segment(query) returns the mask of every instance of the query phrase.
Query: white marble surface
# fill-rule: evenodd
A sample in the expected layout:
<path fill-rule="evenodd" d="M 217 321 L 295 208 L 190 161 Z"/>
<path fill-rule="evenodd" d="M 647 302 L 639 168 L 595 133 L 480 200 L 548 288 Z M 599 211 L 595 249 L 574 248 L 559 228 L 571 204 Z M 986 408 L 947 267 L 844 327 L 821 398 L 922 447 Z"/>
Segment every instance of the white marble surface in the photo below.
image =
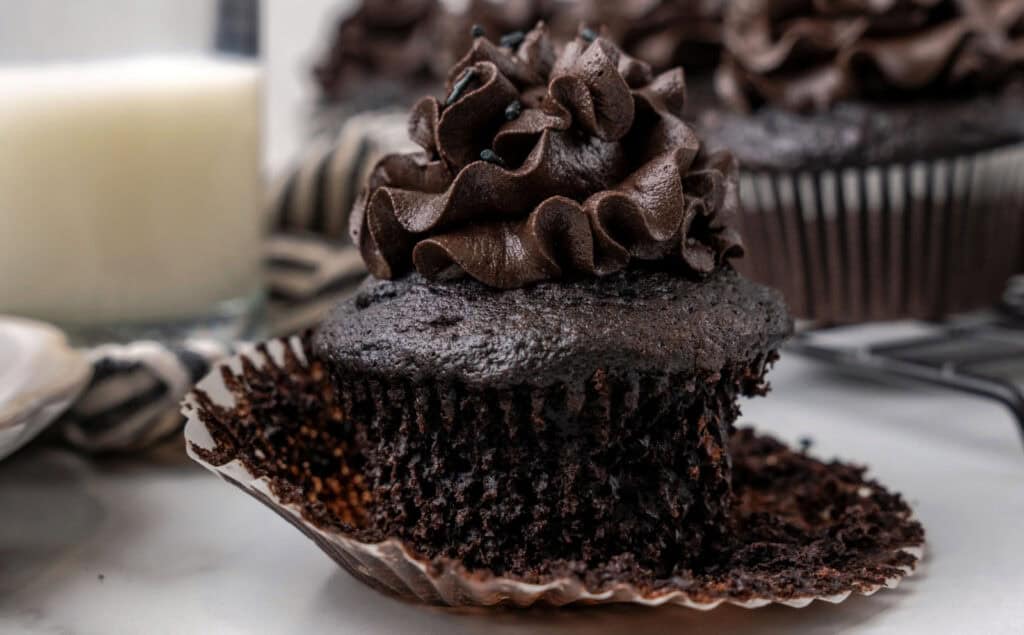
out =
<path fill-rule="evenodd" d="M 815 454 L 864 461 L 882 482 L 905 493 L 928 529 L 929 548 L 923 569 L 897 590 L 799 610 L 776 607 L 751 611 L 725 607 L 706 613 L 671 608 L 652 610 L 620 608 L 514 611 L 457 614 L 405 604 L 383 597 L 354 581 L 293 528 L 252 499 L 183 461 L 176 447 L 143 459 L 86 460 L 56 449 L 33 446 L 0 465 L 0 633 L 448 633 L 625 633 L 701 631 L 723 633 L 1020 633 L 1024 622 L 1024 450 L 1006 411 L 986 402 L 926 390 L 899 388 L 843 379 L 800 359 L 784 359 L 773 374 L 775 390 L 769 397 L 745 404 L 746 418 L 794 443 L 801 436 L 813 437 Z"/>

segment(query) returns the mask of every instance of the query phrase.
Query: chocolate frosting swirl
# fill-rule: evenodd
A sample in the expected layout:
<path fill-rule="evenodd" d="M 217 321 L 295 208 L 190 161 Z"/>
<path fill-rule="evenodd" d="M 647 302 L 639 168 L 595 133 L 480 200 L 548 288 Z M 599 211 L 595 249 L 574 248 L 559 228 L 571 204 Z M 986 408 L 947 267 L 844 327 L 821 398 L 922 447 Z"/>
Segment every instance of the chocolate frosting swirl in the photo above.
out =
<path fill-rule="evenodd" d="M 450 70 L 447 99 L 424 98 L 414 107 L 409 124 L 411 138 L 424 149 L 420 153 L 391 155 L 379 161 L 351 215 L 350 231 L 371 272 L 379 278 L 397 278 L 413 268 L 430 279 L 467 275 L 495 288 L 513 288 L 568 275 L 604 275 L 624 268 L 634 260 L 655 261 L 690 274 L 708 274 L 728 258 L 742 254 L 741 239 L 730 223 L 738 206 L 735 162 L 729 153 L 706 154 L 693 129 L 678 118 L 685 101 L 683 72 L 677 68 L 654 77 L 649 66 L 622 53 L 609 41 L 588 31 L 557 52 L 540 24 L 515 45 L 500 47 L 483 37 L 476 38 L 468 54 Z"/>
<path fill-rule="evenodd" d="M 839 101 L 851 99 L 881 99 L 930 93 L 940 96 L 975 91 L 1001 83 L 1013 71 L 1024 67 L 1024 0 L 735 0 L 727 10 L 724 30 L 726 54 L 716 80 L 719 96 L 734 108 L 745 112 L 766 102 L 797 111 L 826 110 Z"/>

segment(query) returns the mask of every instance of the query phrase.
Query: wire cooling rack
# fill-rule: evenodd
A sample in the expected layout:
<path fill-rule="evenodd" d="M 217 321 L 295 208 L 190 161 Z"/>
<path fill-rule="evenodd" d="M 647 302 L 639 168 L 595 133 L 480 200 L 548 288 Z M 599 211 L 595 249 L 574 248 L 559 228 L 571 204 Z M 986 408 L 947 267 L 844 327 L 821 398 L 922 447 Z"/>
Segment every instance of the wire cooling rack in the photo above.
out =
<path fill-rule="evenodd" d="M 953 318 L 940 322 L 921 322 L 912 324 L 903 335 L 850 345 L 834 337 L 836 329 L 812 329 L 799 333 L 788 346 L 788 350 L 862 376 L 874 378 L 885 376 L 951 389 L 995 400 L 1007 407 L 1013 416 L 1024 442 L 1024 278 L 1019 277 L 1011 281 L 1003 303 L 992 310 Z"/>

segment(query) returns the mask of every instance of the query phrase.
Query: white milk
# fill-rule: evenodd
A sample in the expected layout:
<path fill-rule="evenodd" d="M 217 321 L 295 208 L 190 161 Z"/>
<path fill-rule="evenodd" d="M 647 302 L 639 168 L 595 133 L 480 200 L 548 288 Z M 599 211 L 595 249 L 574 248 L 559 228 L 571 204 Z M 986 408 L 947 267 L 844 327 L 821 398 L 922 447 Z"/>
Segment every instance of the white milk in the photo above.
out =
<path fill-rule="evenodd" d="M 217 302 L 249 295 L 258 289 L 262 231 L 260 159 L 261 73 L 255 64 L 196 57 L 174 57 L 30 67 L 0 67 L 0 313 L 24 314 L 67 324 L 93 324 L 166 320 L 201 316 Z"/>

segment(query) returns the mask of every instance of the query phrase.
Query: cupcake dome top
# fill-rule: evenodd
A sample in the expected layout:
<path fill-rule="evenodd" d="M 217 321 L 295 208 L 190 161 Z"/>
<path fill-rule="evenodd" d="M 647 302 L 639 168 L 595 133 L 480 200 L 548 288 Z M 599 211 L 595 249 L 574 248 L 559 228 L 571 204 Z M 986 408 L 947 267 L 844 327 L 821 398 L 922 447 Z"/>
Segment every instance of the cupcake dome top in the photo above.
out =
<path fill-rule="evenodd" d="M 678 117 L 685 103 L 684 75 L 679 67 L 654 76 L 649 66 L 624 54 L 611 42 L 586 29 L 558 51 L 541 24 L 528 33 L 507 34 L 496 44 L 479 35 L 467 55 L 449 71 L 445 98 L 424 97 L 413 109 L 409 123 L 410 136 L 423 151 L 386 156 L 375 167 L 350 218 L 350 231 L 373 275 L 392 280 L 414 269 L 429 279 L 469 276 L 494 288 L 514 288 L 565 276 L 603 275 L 622 270 L 635 261 L 658 261 L 662 267 L 693 275 L 707 274 L 743 250 L 741 240 L 731 223 L 738 206 L 735 160 L 726 152 L 704 152 L 696 132 Z"/>
<path fill-rule="evenodd" d="M 851 99 L 882 99 L 923 91 L 943 96 L 964 91 L 969 93 L 1003 82 L 1012 71 L 1024 68 L 1024 0 L 734 0 L 726 11 L 724 31 L 725 57 L 717 77 L 719 95 L 734 109 L 746 111 L 768 102 L 795 111 L 827 110 L 836 102 Z"/>

